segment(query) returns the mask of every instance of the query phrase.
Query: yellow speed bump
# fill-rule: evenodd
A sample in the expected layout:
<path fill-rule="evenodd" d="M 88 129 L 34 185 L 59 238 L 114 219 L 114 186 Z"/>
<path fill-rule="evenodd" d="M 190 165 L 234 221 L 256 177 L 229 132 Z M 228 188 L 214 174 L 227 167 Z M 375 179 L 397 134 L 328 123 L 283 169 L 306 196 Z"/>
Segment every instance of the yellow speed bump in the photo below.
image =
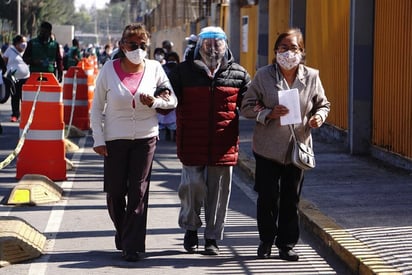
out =
<path fill-rule="evenodd" d="M 73 153 L 79 150 L 79 146 L 74 143 L 68 139 L 64 139 L 65 151 L 67 153 Z"/>
<path fill-rule="evenodd" d="M 46 237 L 32 227 L 26 222 L 19 218 L 6 216 L 8 217 L 0 217 L 0 267 L 19 262 L 35 258 L 41 256 L 46 242 Z"/>
<path fill-rule="evenodd" d="M 9 197 L 7 204 L 27 204 L 34 205 L 55 202 L 59 201 L 62 197 L 63 189 L 52 181 L 47 177 L 43 175 L 35 174 L 25 174 L 22 178 L 12 191 Z"/>

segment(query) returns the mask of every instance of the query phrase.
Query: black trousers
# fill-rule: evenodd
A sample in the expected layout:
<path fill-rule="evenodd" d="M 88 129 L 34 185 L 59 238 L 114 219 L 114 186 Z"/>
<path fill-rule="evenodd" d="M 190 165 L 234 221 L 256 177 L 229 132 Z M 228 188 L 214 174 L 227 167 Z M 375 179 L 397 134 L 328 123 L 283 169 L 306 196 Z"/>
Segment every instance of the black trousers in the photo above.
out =
<path fill-rule="evenodd" d="M 132 252 L 145 252 L 145 247 L 147 216 L 149 189 L 153 158 L 156 146 L 157 137 L 152 138 L 132 140 L 120 140 L 110 141 L 106 143 L 108 154 L 104 161 L 104 191 L 107 192 L 107 206 L 110 217 L 114 224 L 116 231 L 116 235 L 115 240 L 117 249 Z"/>
<path fill-rule="evenodd" d="M 264 242 L 274 242 L 277 247 L 284 250 L 292 249 L 299 240 L 299 229 L 298 206 L 303 179 L 303 171 L 292 164 L 284 165 L 262 157 L 255 153 L 254 154 L 256 161 L 255 184 L 255 189 L 258 193 L 257 204 L 257 222 L 260 240 Z"/>
<path fill-rule="evenodd" d="M 22 97 L 22 87 L 25 83 L 28 80 L 26 79 L 19 79 L 15 84 L 15 92 L 14 96 L 12 93 L 11 98 L 12 116 L 14 116 L 18 118 L 20 117 L 20 104 Z"/>

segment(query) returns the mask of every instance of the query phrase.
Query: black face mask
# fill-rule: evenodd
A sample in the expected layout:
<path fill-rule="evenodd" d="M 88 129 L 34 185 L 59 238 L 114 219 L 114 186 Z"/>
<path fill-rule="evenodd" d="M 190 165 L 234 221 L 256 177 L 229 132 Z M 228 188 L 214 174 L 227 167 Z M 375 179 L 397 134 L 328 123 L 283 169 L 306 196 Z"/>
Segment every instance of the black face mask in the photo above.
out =
<path fill-rule="evenodd" d="M 38 38 L 43 42 L 48 42 L 50 39 L 51 33 L 47 30 L 41 29 L 38 34 Z"/>

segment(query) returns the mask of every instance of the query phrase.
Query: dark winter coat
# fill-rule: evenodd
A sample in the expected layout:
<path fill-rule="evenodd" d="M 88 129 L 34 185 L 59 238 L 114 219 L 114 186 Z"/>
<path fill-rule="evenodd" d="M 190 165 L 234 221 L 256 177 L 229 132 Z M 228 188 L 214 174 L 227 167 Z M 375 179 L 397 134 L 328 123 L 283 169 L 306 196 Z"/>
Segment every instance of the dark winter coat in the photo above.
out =
<path fill-rule="evenodd" d="M 229 49 L 219 69 L 213 76 L 209 76 L 207 68 L 199 56 L 193 60 L 188 60 L 179 64 L 169 75 L 170 80 L 179 102 L 176 110 L 177 124 L 176 140 L 177 144 L 177 154 L 180 160 L 184 165 L 197 166 L 205 165 L 212 166 L 225 165 L 232 166 L 236 164 L 238 159 L 239 125 L 238 107 L 240 107 L 241 99 L 250 84 L 250 76 L 244 68 L 235 62 Z"/>

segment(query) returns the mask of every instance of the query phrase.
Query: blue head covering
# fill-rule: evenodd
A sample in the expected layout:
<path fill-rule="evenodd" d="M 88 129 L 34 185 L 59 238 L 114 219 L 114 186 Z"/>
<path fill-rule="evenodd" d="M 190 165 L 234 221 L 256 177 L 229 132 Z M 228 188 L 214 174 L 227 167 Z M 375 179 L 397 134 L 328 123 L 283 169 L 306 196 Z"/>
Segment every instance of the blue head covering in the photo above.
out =
<path fill-rule="evenodd" d="M 200 40 L 201 39 L 211 39 L 209 38 L 218 39 L 222 39 L 226 40 L 227 38 L 226 34 L 225 33 L 222 29 L 223 28 L 213 26 L 209 26 L 209 27 L 202 28 L 202 29 L 198 36 Z"/>
<path fill-rule="evenodd" d="M 214 26 L 209 26 L 201 29 L 200 33 L 198 35 L 198 40 L 196 46 L 194 55 L 196 60 L 197 57 L 198 59 L 200 49 L 202 44 L 205 39 L 209 39 L 222 40 L 225 42 L 227 49 L 227 37 L 225 33 L 222 28 Z"/>

